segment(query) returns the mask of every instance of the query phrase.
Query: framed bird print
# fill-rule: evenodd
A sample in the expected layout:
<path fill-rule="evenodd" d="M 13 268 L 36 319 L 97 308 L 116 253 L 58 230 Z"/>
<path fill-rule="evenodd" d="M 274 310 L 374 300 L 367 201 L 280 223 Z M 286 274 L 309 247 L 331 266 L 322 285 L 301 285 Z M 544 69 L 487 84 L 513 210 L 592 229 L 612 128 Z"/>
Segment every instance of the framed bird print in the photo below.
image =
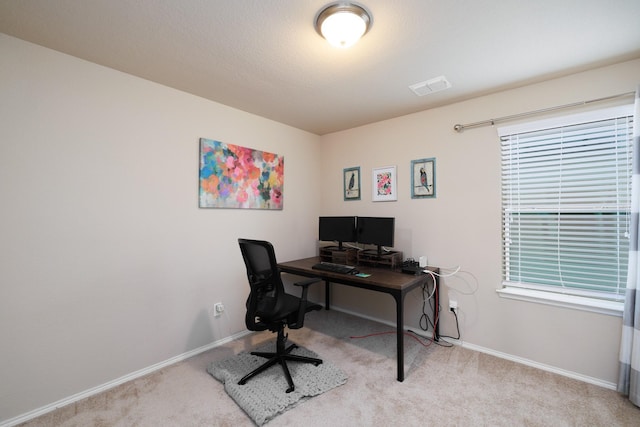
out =
<path fill-rule="evenodd" d="M 360 183 L 360 167 L 352 167 L 350 168 L 346 168 L 343 170 L 344 192 L 344 201 L 355 200 L 361 200 Z"/>
<path fill-rule="evenodd" d="M 436 187 L 435 158 L 424 158 L 426 159 L 412 160 L 411 163 L 411 199 L 422 198 L 435 198 L 436 194 Z"/>

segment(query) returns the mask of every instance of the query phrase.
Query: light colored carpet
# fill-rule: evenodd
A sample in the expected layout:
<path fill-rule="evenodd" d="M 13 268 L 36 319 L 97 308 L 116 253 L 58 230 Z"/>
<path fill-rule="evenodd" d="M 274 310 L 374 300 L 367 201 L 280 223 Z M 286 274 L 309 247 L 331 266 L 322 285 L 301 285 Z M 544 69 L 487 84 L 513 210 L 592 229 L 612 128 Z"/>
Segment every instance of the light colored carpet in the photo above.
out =
<path fill-rule="evenodd" d="M 281 366 L 277 364 L 256 376 L 243 385 L 239 385 L 238 380 L 264 363 L 266 359 L 252 355 L 248 352 L 242 352 L 225 360 L 212 362 L 207 370 L 213 377 L 223 383 L 227 393 L 247 414 L 256 424 L 260 426 L 268 422 L 279 414 L 283 413 L 310 398 L 321 394 L 347 382 L 347 375 L 332 363 L 325 359 L 322 364 L 316 366 L 310 363 L 289 362 L 288 367 L 295 385 L 295 390 L 286 394 L 288 385 Z M 303 347 L 296 347 L 289 354 L 320 359 L 319 355 Z M 253 350 L 261 352 L 274 352 L 276 347 L 274 341 Z M 293 344 L 289 341 L 287 345 Z"/>
<path fill-rule="evenodd" d="M 367 338 L 353 339 L 349 337 L 392 331 L 387 326 L 332 310 L 308 313 L 304 328 L 289 332 L 290 340 L 315 352 L 342 369 L 349 378 L 346 384 L 315 397 L 278 416 L 268 423 L 267 427 L 328 426 L 334 427 L 351 426 L 560 426 L 640 426 L 640 409 L 614 391 L 460 347 L 445 348 L 433 345 L 426 348 L 407 337 L 405 348 L 418 345 L 413 360 L 405 363 L 406 380 L 401 383 L 396 380 L 396 361 L 394 353 L 395 335 L 378 335 L 374 346 Z M 205 371 L 211 362 L 224 359 L 274 340 L 274 334 L 266 331 L 242 338 L 87 399 L 69 405 L 24 424 L 29 427 L 138 426 L 213 426 L 220 427 L 255 426 L 254 422 L 228 397 L 222 384 Z"/>

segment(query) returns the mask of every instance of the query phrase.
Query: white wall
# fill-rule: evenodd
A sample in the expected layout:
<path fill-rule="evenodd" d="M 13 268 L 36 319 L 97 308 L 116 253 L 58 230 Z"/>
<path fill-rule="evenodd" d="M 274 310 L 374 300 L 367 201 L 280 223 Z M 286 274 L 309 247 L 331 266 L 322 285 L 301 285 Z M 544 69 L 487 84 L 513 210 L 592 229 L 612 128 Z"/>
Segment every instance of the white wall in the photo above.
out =
<path fill-rule="evenodd" d="M 616 381 L 620 318 L 502 299 L 494 292 L 500 285 L 500 173 L 498 139 L 492 127 L 454 133 L 453 125 L 635 90 L 640 74 L 640 60 L 629 62 L 320 137 L 215 103 L 11 38 L 0 34 L 0 374 L 0 422 L 25 413 L 208 344 L 243 330 L 244 302 L 248 291 L 236 240 L 240 236 L 273 240 L 281 261 L 316 254 L 317 215 L 334 214 L 396 216 L 397 248 L 409 256 L 427 255 L 432 266 L 460 266 L 477 278 L 477 291 L 469 275 L 444 279 L 443 305 L 451 294 L 459 301 L 462 336 L 467 343 L 610 382 Z M 201 136 L 285 155 L 285 207 L 283 211 L 197 209 L 198 140 Z M 393 322 L 393 302 L 389 296 L 335 286 L 334 305 Z M 410 160 L 436 156 L 437 199 L 410 200 Z M 397 202 L 371 203 L 371 168 L 397 164 L 400 194 Z M 362 201 L 342 201 L 342 168 L 361 166 L 363 194 Z M 417 329 L 421 305 L 419 293 L 407 296 L 406 323 Z M 227 311 L 220 319 L 212 319 L 207 312 L 216 301 L 224 301 Z M 442 317 L 442 333 L 455 334 L 452 316 L 445 312 Z"/>
<path fill-rule="evenodd" d="M 609 385 L 616 382 L 621 318 L 525 302 L 501 299 L 495 292 L 501 285 L 500 147 L 495 128 L 487 127 L 467 130 L 460 134 L 453 131 L 455 123 L 468 123 L 633 91 L 639 82 L 640 59 L 617 65 L 500 93 L 324 136 L 322 140 L 322 168 L 327 178 L 323 191 L 321 214 L 396 216 L 396 249 L 403 250 L 405 257 L 428 256 L 429 264 L 444 267 L 459 266 L 468 273 L 445 279 L 442 291 L 442 333 L 456 335 L 453 315 L 448 312 L 448 296 L 458 301 L 461 332 L 464 343 L 570 372 Z M 393 321 L 393 305 L 388 297 L 381 295 L 365 295 L 363 290 L 343 290 L 336 288 L 334 306 L 362 312 L 370 316 L 384 315 L 386 320 Z M 410 160 L 436 157 L 436 199 L 410 199 Z M 396 165 L 398 169 L 399 197 L 397 202 L 371 202 L 371 168 Z M 342 168 L 361 166 L 363 196 L 361 201 L 341 201 Z M 414 328 L 418 326 L 422 303 L 420 291 L 408 294 L 405 322 Z M 366 297 L 366 306 L 360 302 Z"/>
<path fill-rule="evenodd" d="M 0 343 L 0 422 L 14 417 L 232 335 L 244 329 L 245 300 L 249 290 L 236 240 L 239 236 L 272 240 L 281 261 L 315 254 L 319 198 L 310 196 L 314 183 L 319 182 L 319 137 L 299 130 L 0 34 Z M 199 137 L 204 137 L 281 154 L 285 159 L 284 210 L 278 211 L 198 209 Z M 225 303 L 227 313 L 215 320 L 207 313 L 218 300 Z"/>

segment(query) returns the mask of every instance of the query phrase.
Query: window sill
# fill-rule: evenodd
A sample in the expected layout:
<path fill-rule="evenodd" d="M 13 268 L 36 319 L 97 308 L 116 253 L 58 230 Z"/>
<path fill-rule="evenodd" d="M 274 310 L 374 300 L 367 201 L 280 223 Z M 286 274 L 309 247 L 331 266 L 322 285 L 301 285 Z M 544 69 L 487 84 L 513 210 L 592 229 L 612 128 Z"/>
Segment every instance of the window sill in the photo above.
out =
<path fill-rule="evenodd" d="M 560 294 L 535 290 L 512 287 L 507 287 L 496 290 L 500 297 L 549 305 L 593 312 L 608 315 L 621 317 L 624 309 L 624 303 L 620 302 L 608 301 L 571 295 Z"/>

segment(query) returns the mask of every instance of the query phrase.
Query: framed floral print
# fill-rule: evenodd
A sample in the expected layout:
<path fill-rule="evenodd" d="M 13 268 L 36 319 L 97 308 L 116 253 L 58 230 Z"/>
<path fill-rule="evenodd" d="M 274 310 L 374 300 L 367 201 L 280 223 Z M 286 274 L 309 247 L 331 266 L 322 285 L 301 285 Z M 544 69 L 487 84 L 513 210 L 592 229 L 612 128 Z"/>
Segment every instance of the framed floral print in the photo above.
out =
<path fill-rule="evenodd" d="M 360 167 L 352 167 L 350 168 L 345 168 L 343 171 L 343 180 L 344 184 L 343 191 L 345 201 L 352 200 L 361 200 L 360 183 Z"/>
<path fill-rule="evenodd" d="M 435 158 L 424 158 L 426 159 L 412 160 L 411 163 L 411 199 L 422 198 L 434 198 L 436 194 L 436 185 L 435 162 Z"/>
<path fill-rule="evenodd" d="M 373 191 L 372 198 L 373 201 L 397 201 L 397 183 L 396 166 L 386 166 L 388 167 L 377 168 L 373 169 L 372 181 L 372 187 Z"/>

